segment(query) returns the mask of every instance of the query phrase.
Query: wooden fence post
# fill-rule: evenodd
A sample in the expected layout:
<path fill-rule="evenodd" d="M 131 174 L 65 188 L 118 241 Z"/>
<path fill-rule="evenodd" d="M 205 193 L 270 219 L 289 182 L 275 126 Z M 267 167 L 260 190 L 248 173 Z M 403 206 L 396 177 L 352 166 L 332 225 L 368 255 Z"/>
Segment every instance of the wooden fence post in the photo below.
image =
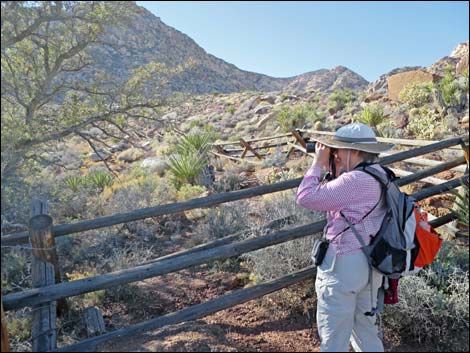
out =
<path fill-rule="evenodd" d="M 55 253 L 55 242 L 51 242 L 52 236 L 52 218 L 46 215 L 48 207 L 46 202 L 35 199 L 31 205 L 31 217 L 29 227 L 31 243 L 33 248 L 32 271 L 32 284 L 34 288 L 56 284 L 54 266 L 47 260 L 53 258 L 50 248 L 53 248 Z M 51 302 L 45 304 L 34 306 L 32 316 L 32 351 L 49 351 L 56 348 L 56 343 L 57 337 L 56 326 L 57 302 Z"/>
<path fill-rule="evenodd" d="M 3 308 L 3 302 L 1 298 L 1 352 L 8 352 L 10 351 L 9 342 L 8 332 L 7 330 L 6 321 Z"/>
<path fill-rule="evenodd" d="M 257 158 L 261 160 L 262 158 L 251 146 L 251 145 L 241 138 L 239 139 L 241 146 L 246 148 L 245 149 L 243 153 L 241 158 L 245 158 L 244 157 L 248 151 L 251 151 Z"/>
<path fill-rule="evenodd" d="M 300 135 L 298 131 L 293 128 L 291 128 L 290 131 L 291 133 L 299 144 L 306 150 L 306 143 L 302 136 Z"/>

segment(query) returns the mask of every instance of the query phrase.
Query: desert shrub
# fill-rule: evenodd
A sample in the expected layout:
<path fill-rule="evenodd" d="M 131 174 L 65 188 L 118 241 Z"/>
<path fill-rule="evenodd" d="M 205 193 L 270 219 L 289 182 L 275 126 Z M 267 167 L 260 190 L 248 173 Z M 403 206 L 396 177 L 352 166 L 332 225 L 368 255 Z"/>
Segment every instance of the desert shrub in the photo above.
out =
<path fill-rule="evenodd" d="M 352 101 L 353 99 L 354 101 L 355 96 L 354 92 L 350 89 L 346 89 L 344 90 L 338 90 L 334 92 L 330 95 L 329 100 L 327 106 L 327 108 L 331 109 L 335 109 L 337 111 L 341 110 L 345 107 L 347 103 Z"/>
<path fill-rule="evenodd" d="M 403 341 L 411 340 L 426 344 L 434 345 L 437 350 L 450 351 L 468 351 L 469 304 L 468 249 L 463 249 L 449 242 L 445 242 L 437 258 L 431 266 L 423 270 L 419 275 L 402 278 L 399 283 L 399 300 L 398 304 L 386 307 L 384 318 L 385 328 L 398 334 Z"/>
<path fill-rule="evenodd" d="M 1 264 L 1 273 L 2 293 L 5 294 L 14 291 L 23 290 L 31 287 L 30 266 L 30 262 L 28 259 L 28 255 L 24 250 L 12 248 L 14 249 L 2 249 Z"/>
<path fill-rule="evenodd" d="M 269 280 L 283 276 L 311 265 L 310 255 L 314 240 L 320 235 L 316 234 L 302 238 L 261 249 L 242 255 L 248 267 L 256 276 L 262 280 Z M 323 213 L 310 211 L 296 204 L 295 199 L 295 195 L 290 191 L 273 194 L 264 195 L 261 210 L 261 218 L 267 222 L 284 218 L 291 216 L 290 226 L 286 225 L 284 228 L 301 225 L 314 222 L 324 218 Z"/>
<path fill-rule="evenodd" d="M 113 180 L 112 176 L 108 173 L 104 171 L 97 171 L 87 176 L 87 178 L 90 184 L 95 187 L 101 190 L 101 191 L 105 189 L 105 187 L 108 187 L 112 185 L 113 181 Z"/>
<path fill-rule="evenodd" d="M 455 209 L 452 211 L 457 214 L 459 221 L 460 225 L 462 228 L 462 233 L 468 236 L 469 228 L 470 211 L 469 210 L 469 186 L 462 183 L 461 192 L 453 190 L 452 192 L 455 197 L 454 205 L 455 203 Z"/>
<path fill-rule="evenodd" d="M 228 106 L 227 109 L 227 113 L 231 114 L 232 116 L 235 113 L 236 109 L 232 104 Z"/>
<path fill-rule="evenodd" d="M 440 133 L 439 129 L 440 123 L 436 114 L 429 109 L 424 107 L 425 108 L 420 108 L 418 116 L 410 117 L 408 127 L 407 125 L 408 130 L 412 132 L 417 138 L 426 139 L 433 139 L 438 137 Z"/>
<path fill-rule="evenodd" d="M 111 249 L 111 253 L 108 257 L 104 259 L 101 265 L 103 272 L 115 271 L 122 270 L 134 267 L 155 258 L 153 247 L 146 244 L 140 243 L 127 243 L 120 247 Z M 135 284 L 129 284 L 114 286 L 105 290 L 105 297 L 111 300 L 116 301 L 133 302 L 138 297 L 139 287 Z"/>
<path fill-rule="evenodd" d="M 400 91 L 399 95 L 399 99 L 403 102 L 407 104 L 411 107 L 421 107 L 430 102 L 432 89 L 432 84 L 412 83 L 407 85 Z"/>
<path fill-rule="evenodd" d="M 436 84 L 436 88 L 440 91 L 443 99 L 447 106 L 456 106 L 459 102 L 459 96 L 461 89 L 456 79 L 453 68 L 449 65 L 446 69 L 446 73 L 444 77 Z"/>
<path fill-rule="evenodd" d="M 174 201 L 176 192 L 173 186 L 167 179 L 158 177 L 153 175 L 148 175 L 134 176 L 132 174 L 121 176 L 121 183 L 115 183 L 110 187 L 106 188 L 101 195 L 101 199 L 106 202 L 107 213 L 123 212 L 141 208 L 154 206 L 160 204 L 166 204 Z"/>
<path fill-rule="evenodd" d="M 217 192 L 227 192 L 241 189 L 241 184 L 245 179 L 245 177 L 241 175 L 237 172 L 232 169 L 228 169 L 213 185 L 213 189 Z"/>
<path fill-rule="evenodd" d="M 197 179 L 205 165 L 206 165 L 206 161 L 205 157 L 195 153 L 190 154 L 178 155 L 169 157 L 169 170 L 172 175 L 172 180 L 174 184 L 177 189 L 181 188 L 184 184 L 188 183 L 192 185 L 196 184 Z"/>
<path fill-rule="evenodd" d="M 357 120 L 358 121 L 367 125 L 371 127 L 376 131 L 377 131 L 377 126 L 383 122 L 385 118 L 384 115 L 383 107 L 377 104 L 373 104 L 375 105 L 369 105 L 365 107 L 364 108 L 360 114 Z"/>
<path fill-rule="evenodd" d="M 172 175 L 172 180 L 177 189 L 187 183 L 192 185 L 196 184 L 198 177 L 208 161 L 208 153 L 211 148 L 211 142 L 215 140 L 215 135 L 207 131 L 202 133 L 196 133 L 185 136 L 179 140 L 175 147 L 176 155 L 169 156 L 169 169 Z"/>
<path fill-rule="evenodd" d="M 70 188 L 73 192 L 77 192 L 84 184 L 84 178 L 80 176 L 69 176 L 63 179 L 66 186 Z"/>
<path fill-rule="evenodd" d="M 283 130 L 288 131 L 292 128 L 301 128 L 305 126 L 308 121 L 311 124 L 324 119 L 325 115 L 322 111 L 316 110 L 312 104 L 306 103 L 308 104 L 303 104 L 292 107 L 287 106 L 283 106 L 276 116 L 276 120 Z"/>
<path fill-rule="evenodd" d="M 73 306 L 72 310 L 78 311 L 86 308 L 90 306 L 96 306 L 101 305 L 105 294 L 105 290 L 100 290 L 98 291 L 90 292 L 80 296 L 74 297 L 68 302 Z M 96 272 L 90 272 L 86 271 L 82 272 L 78 271 L 74 271 L 70 273 L 65 273 L 65 276 L 68 281 L 73 281 L 82 279 L 94 276 L 96 276 Z"/>
<path fill-rule="evenodd" d="M 285 165 L 286 161 L 286 154 L 284 153 L 283 152 L 281 148 L 275 148 L 277 149 L 264 158 L 261 163 L 262 163 L 262 167 L 265 168 L 269 167 L 276 166 L 280 167 Z"/>
<path fill-rule="evenodd" d="M 250 223 L 246 216 L 246 211 L 248 207 L 246 200 L 245 200 L 224 204 L 217 208 L 209 210 L 204 220 L 197 231 L 206 236 L 208 241 L 209 240 L 220 238 L 237 232 L 249 228 Z"/>

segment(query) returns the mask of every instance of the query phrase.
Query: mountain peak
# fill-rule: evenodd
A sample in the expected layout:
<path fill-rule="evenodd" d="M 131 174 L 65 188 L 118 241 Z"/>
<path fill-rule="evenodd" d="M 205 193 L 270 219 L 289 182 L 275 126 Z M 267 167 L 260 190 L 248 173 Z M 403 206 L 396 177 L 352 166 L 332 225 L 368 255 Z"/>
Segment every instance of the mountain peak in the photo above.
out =
<path fill-rule="evenodd" d="M 120 45 L 120 50 L 114 52 L 97 49 L 94 56 L 100 67 L 105 70 L 118 80 L 124 80 L 129 76 L 132 69 L 146 64 L 152 61 L 160 62 L 172 67 L 183 64 L 190 60 L 195 64 L 186 70 L 181 77 L 170 82 L 170 90 L 198 94 L 216 92 L 227 93 L 245 90 L 254 91 L 276 91 L 293 88 L 298 89 L 308 88 L 313 89 L 334 90 L 340 88 L 363 88 L 368 84 L 362 77 L 343 66 L 338 66 L 330 70 L 322 69 L 287 78 L 275 78 L 263 74 L 245 71 L 221 59 L 209 54 L 187 35 L 167 25 L 158 16 L 130 1 L 129 6 L 136 7 L 135 14 L 130 21 L 108 29 L 104 36 L 109 36 L 115 39 Z"/>

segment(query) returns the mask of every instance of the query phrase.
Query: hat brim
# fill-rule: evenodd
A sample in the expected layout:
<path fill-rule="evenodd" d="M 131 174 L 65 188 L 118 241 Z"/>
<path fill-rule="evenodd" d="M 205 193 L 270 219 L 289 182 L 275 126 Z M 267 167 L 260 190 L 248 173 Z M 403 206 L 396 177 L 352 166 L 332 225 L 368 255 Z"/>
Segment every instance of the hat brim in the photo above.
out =
<path fill-rule="evenodd" d="M 344 149 L 350 149 L 362 151 L 370 153 L 374 153 L 378 154 L 392 149 L 396 146 L 394 144 L 382 143 L 378 142 L 372 143 L 355 143 L 339 141 L 334 139 L 334 137 L 318 137 L 320 138 L 315 137 L 313 140 L 317 141 L 331 148 Z"/>

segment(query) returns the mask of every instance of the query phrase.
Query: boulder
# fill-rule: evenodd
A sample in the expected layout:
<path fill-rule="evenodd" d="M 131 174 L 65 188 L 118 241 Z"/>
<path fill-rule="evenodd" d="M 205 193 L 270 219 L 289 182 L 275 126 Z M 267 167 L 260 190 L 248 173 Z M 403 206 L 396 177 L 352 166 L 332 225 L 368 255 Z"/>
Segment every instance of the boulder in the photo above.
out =
<path fill-rule="evenodd" d="M 272 112 L 261 119 L 256 125 L 256 129 L 260 129 L 264 128 L 265 125 L 271 120 L 276 118 L 278 114 L 278 111 L 274 111 Z"/>
<path fill-rule="evenodd" d="M 273 95 L 266 95 L 262 97 L 261 96 L 261 101 L 263 101 L 267 102 L 271 104 L 274 104 L 276 100 L 276 97 Z"/>
<path fill-rule="evenodd" d="M 255 110 L 255 114 L 262 115 L 267 113 L 272 109 L 272 105 L 263 105 L 261 106 Z"/>
<path fill-rule="evenodd" d="M 129 149 L 120 153 L 117 157 L 118 160 L 121 160 L 127 162 L 133 162 L 143 157 L 143 152 L 140 150 L 136 148 L 132 148 L 130 149 Z"/>
<path fill-rule="evenodd" d="M 250 99 L 247 100 L 243 103 L 241 105 L 234 114 L 237 115 L 248 112 L 253 109 L 261 102 L 261 98 L 259 96 L 255 96 Z"/>
<path fill-rule="evenodd" d="M 433 74 L 428 73 L 421 70 L 412 70 L 414 71 L 409 71 L 395 74 L 389 77 L 387 81 L 388 87 L 388 95 L 389 99 L 394 100 L 398 100 L 400 92 L 405 86 L 416 83 L 430 83 L 434 82 L 435 78 Z"/>
<path fill-rule="evenodd" d="M 93 152 L 88 155 L 89 157 L 93 162 L 97 162 L 103 160 L 107 160 L 111 155 L 112 154 L 104 150 L 101 149 L 96 151 L 98 152 Z"/>

